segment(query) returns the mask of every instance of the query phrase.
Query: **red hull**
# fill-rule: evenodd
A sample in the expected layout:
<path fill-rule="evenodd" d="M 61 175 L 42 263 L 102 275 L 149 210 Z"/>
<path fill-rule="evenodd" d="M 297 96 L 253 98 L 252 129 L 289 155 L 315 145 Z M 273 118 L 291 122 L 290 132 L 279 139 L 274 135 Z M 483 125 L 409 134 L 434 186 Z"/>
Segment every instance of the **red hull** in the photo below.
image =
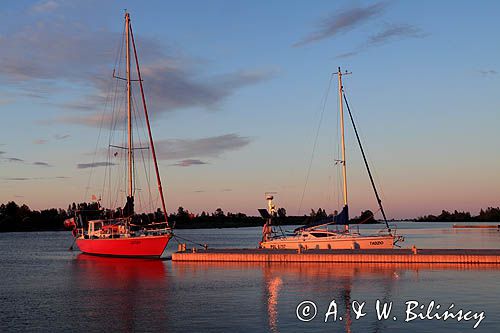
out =
<path fill-rule="evenodd" d="M 77 239 L 76 243 L 80 250 L 84 253 L 95 255 L 109 256 L 128 257 L 159 258 L 166 247 L 172 235 L 168 234 L 167 235 L 124 238 L 102 239 Z"/>

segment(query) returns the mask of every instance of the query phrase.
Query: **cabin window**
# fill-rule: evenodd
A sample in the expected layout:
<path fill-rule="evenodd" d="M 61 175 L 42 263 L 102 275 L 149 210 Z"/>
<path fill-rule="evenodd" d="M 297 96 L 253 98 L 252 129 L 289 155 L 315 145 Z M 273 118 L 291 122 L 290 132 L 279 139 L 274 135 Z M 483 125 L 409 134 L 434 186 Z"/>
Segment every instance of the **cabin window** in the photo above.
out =
<path fill-rule="evenodd" d="M 329 235 L 325 233 L 311 233 L 311 235 L 313 235 L 315 237 L 326 237 Z"/>

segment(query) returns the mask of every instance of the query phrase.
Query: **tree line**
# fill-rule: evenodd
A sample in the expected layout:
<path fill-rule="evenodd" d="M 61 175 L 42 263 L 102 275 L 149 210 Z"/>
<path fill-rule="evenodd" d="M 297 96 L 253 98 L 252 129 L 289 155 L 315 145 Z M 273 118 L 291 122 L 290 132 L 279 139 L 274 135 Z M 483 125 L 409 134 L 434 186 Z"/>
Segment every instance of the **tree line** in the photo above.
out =
<path fill-rule="evenodd" d="M 471 215 L 470 212 L 461 212 L 456 210 L 451 213 L 443 209 L 440 215 L 427 215 L 419 217 L 415 220 L 418 222 L 500 222 L 500 207 L 489 207 L 485 209 L 481 209 L 478 215 L 474 216 Z"/>
<path fill-rule="evenodd" d="M 19 205 L 12 200 L 6 204 L 0 204 L 0 232 L 19 231 L 51 231 L 64 230 L 64 221 L 74 216 L 76 212 L 84 213 L 87 219 L 93 219 L 117 217 L 122 217 L 123 209 L 119 208 L 115 210 L 102 210 L 97 202 L 70 204 L 66 210 L 53 208 L 41 210 L 32 210 L 25 204 Z M 180 206 L 177 210 L 168 215 L 169 223 L 179 229 L 198 228 L 221 228 L 242 227 L 263 226 L 264 220 L 258 216 L 248 216 L 243 213 L 224 212 L 220 207 L 212 212 L 203 212 L 195 214 Z M 500 222 L 500 208 L 489 207 L 481 210 L 478 216 L 473 216 L 468 212 L 459 212 L 455 210 L 452 214 L 444 209 L 440 215 L 429 215 L 418 217 L 414 221 L 425 222 Z M 288 216 L 285 208 L 279 208 L 272 224 L 287 225 L 295 225 L 306 224 L 331 217 L 324 209 L 312 210 L 309 215 L 297 216 Z M 156 212 L 137 214 L 133 217 L 136 224 L 147 224 L 164 220 L 161 210 L 157 208 Z M 362 223 L 379 223 L 373 216 L 371 211 L 367 210 L 350 220 L 351 224 Z"/>

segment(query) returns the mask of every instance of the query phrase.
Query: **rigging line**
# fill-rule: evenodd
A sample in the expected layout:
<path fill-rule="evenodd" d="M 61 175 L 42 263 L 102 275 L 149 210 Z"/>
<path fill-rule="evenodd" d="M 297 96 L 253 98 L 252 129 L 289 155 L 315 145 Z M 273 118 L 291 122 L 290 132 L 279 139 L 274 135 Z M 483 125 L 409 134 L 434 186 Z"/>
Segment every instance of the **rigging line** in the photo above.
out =
<path fill-rule="evenodd" d="M 202 247 L 206 247 L 206 244 L 197 243 L 197 242 L 190 240 L 186 238 L 181 237 L 173 233 L 172 232 L 172 236 L 175 238 L 178 238 L 182 240 L 187 241 L 196 245 L 198 245 Z"/>
<path fill-rule="evenodd" d="M 334 74 L 332 74 L 329 81 L 327 90 L 324 97 L 322 109 L 320 116 L 314 141 L 313 148 L 310 159 L 307 173 L 305 183 L 301 197 L 297 214 L 300 214 L 300 210 L 301 210 L 308 182 L 313 161 L 316 148 L 322 121 L 326 107 L 326 105 L 328 98 L 331 86 L 331 84 Z"/>
<path fill-rule="evenodd" d="M 108 106 L 110 98 L 109 99 L 111 88 L 109 88 L 106 97 L 104 105 L 103 110 L 101 113 L 99 129 L 98 136 L 94 149 L 94 154 L 92 160 L 92 166 L 95 162 L 95 160 L 97 155 L 98 147 L 100 140 L 100 139 L 102 132 L 104 121 L 106 110 Z M 90 185 L 91 177 L 92 179 L 93 171 L 94 167 L 91 167 L 90 173 L 88 179 L 83 202 L 86 202 Z"/>
<path fill-rule="evenodd" d="M 131 89 L 131 114 L 132 128 L 131 126 L 132 134 L 132 142 L 134 142 L 139 141 L 139 145 L 140 143 L 140 139 L 135 137 L 139 134 L 136 131 L 138 125 L 137 122 L 137 111 L 135 103 L 135 99 L 134 94 L 132 88 Z M 140 185 L 138 177 L 138 171 L 136 168 L 136 160 L 135 162 L 136 156 L 135 151 L 133 151 L 132 159 L 133 179 L 134 192 L 133 192 L 135 197 L 136 193 L 136 192 Z M 134 150 L 134 145 L 132 145 L 132 149 Z M 141 193 L 137 193 L 138 197 Z M 140 198 L 137 199 L 140 200 Z"/>
<path fill-rule="evenodd" d="M 117 117 L 117 124 L 119 119 L 120 120 L 121 138 L 121 142 L 128 144 L 127 135 L 127 112 L 126 101 L 125 103 L 126 98 L 121 102 L 119 111 L 121 117 Z M 120 188 L 122 185 L 122 180 L 124 189 L 123 191 L 128 197 L 128 155 L 121 158 L 123 165 L 122 164 L 123 171 L 118 175 L 121 175 L 120 180 Z M 125 84 L 123 88 L 123 95 L 125 98 L 127 95 L 127 88 Z M 119 201 L 118 194 L 116 200 Z"/>
<path fill-rule="evenodd" d="M 168 226 L 168 217 L 163 191 L 156 154 L 152 135 L 151 130 L 147 108 L 146 100 L 143 88 L 143 84 L 140 71 L 136 47 L 132 28 L 130 25 L 130 30 L 136 66 L 137 73 L 139 81 L 141 95 L 144 112 L 145 117 L 145 121 L 147 125 L 148 133 L 151 149 L 151 154 L 154 161 L 155 170 L 160 198 L 161 198 L 162 207 L 165 217 L 165 221 Z"/>
<path fill-rule="evenodd" d="M 380 180 L 377 170 L 378 170 L 376 161 L 372 158 L 370 148 L 367 144 L 368 142 L 363 139 L 367 137 L 364 134 L 363 128 L 357 127 L 360 138 L 363 138 L 362 142 L 364 142 L 365 152 L 368 164 L 370 165 L 370 170 L 373 176 L 375 184 L 377 184 L 377 189 L 380 195 L 380 196 L 384 198 L 384 204 L 390 203 L 390 197 L 387 196 L 384 190 L 384 184 Z M 356 122 L 359 123 L 356 118 Z M 343 86 L 345 87 L 345 83 Z"/>
<path fill-rule="evenodd" d="M 133 93 L 133 91 L 131 91 L 131 105 L 132 111 L 133 123 L 136 129 L 138 129 L 137 118 L 137 109 L 135 101 L 135 97 Z M 133 193 L 135 194 L 136 189 L 137 187 L 138 177 L 136 168 L 135 157 L 135 151 L 133 151 L 132 156 L 132 163 L 133 175 L 134 189 Z M 133 127 L 131 127 L 132 135 L 132 147 L 133 149 L 135 140 L 134 133 L 136 136 L 140 133 L 137 130 L 137 134 Z M 139 142 L 140 144 L 140 139 Z"/>
<path fill-rule="evenodd" d="M 120 44 L 119 51 L 120 52 L 116 52 L 116 55 L 114 64 L 114 68 L 116 68 L 118 63 L 119 66 L 119 62 L 121 62 L 123 52 L 122 54 L 122 52 L 124 47 L 125 35 L 126 26 L 124 23 L 122 30 L 122 32 L 119 44 Z"/>
<path fill-rule="evenodd" d="M 114 192 L 112 192 L 116 194 L 114 200 L 114 207 L 122 207 L 122 203 L 118 204 L 118 201 L 121 200 L 121 193 L 126 191 L 120 190 L 122 187 L 122 181 L 125 187 L 127 183 L 127 162 L 125 154 L 121 154 L 120 157 L 120 162 L 119 166 L 123 167 L 123 172 L 117 172 L 116 180 L 116 184 Z M 115 129 L 118 124 L 118 119 L 121 119 L 122 124 L 120 126 L 122 138 L 121 136 L 121 142 L 125 142 L 126 132 L 126 117 L 119 117 L 119 115 L 125 115 L 125 108 L 122 107 L 123 103 L 119 107 L 117 113 L 120 113 L 120 110 L 123 108 L 123 112 L 116 117 Z"/>
<path fill-rule="evenodd" d="M 111 167 L 109 170 L 110 174 L 109 185 L 109 195 L 110 203 L 115 210 L 117 207 L 117 201 L 119 194 L 119 190 L 121 187 L 121 176 L 120 168 L 123 162 L 121 153 L 116 159 L 117 168 L 116 169 L 118 172 L 112 174 Z M 119 119 L 121 105 L 119 102 L 120 100 L 118 96 L 122 90 L 122 88 L 118 81 L 115 81 L 116 87 L 115 94 L 115 98 L 114 105 L 112 111 L 112 120 L 110 126 L 110 132 L 108 146 L 109 148 L 109 143 L 114 142 L 115 138 L 117 138 L 120 133 L 119 129 L 121 128 L 118 121 Z M 119 143 L 124 141 L 121 139 L 116 139 Z"/>
<path fill-rule="evenodd" d="M 118 43 L 116 48 L 114 65 L 113 74 L 117 67 L 120 68 L 120 60 L 122 57 L 124 45 L 125 25 L 123 25 L 122 32 L 122 37 Z M 103 183 L 103 187 L 101 192 L 104 197 L 104 193 L 106 186 L 106 177 L 108 178 L 109 204 L 111 204 L 111 165 L 106 167 L 104 180 Z M 112 110 L 113 115 L 115 110 L 116 104 L 116 99 L 118 87 L 118 82 L 115 82 L 114 87 L 114 91 L 111 110 Z M 111 163 L 111 153 L 108 147 L 108 162 Z M 108 142 L 110 144 L 113 131 L 111 130 L 108 138 Z M 113 121 L 114 117 L 112 116 L 110 124 L 110 128 L 114 127 L 113 126 Z M 106 97 L 109 98 L 109 95 Z"/>
<path fill-rule="evenodd" d="M 148 165 L 146 169 L 147 170 L 147 174 L 146 178 L 148 186 L 148 195 L 149 195 L 148 199 L 150 207 L 149 208 L 150 211 L 154 211 L 153 196 L 152 197 L 151 186 L 151 162 L 151 157 L 149 153 L 147 156 L 147 161 Z"/>
<path fill-rule="evenodd" d="M 350 118 L 358 143 L 364 162 L 375 194 L 379 207 L 384 219 L 386 226 L 390 233 L 390 229 L 382 204 L 382 202 L 377 191 L 371 172 L 366 158 L 356 126 L 347 100 L 346 96 L 344 92 L 342 92 L 342 93 Z"/>
<path fill-rule="evenodd" d="M 133 107 L 134 124 L 135 128 L 136 138 L 142 146 L 142 144 L 140 128 L 144 129 L 144 123 L 142 117 L 139 116 L 139 109 L 137 101 L 134 94 L 132 95 Z M 144 149 L 141 149 L 140 152 L 141 161 L 144 168 L 144 175 L 145 181 L 148 185 L 148 190 L 150 194 L 150 184 L 148 179 L 148 175 L 146 165 L 144 154 Z M 135 175 L 134 179 L 136 186 L 138 185 L 142 187 L 142 183 L 140 183 L 140 176 L 137 169 L 134 167 L 134 175 Z M 145 200 L 141 193 L 139 193 L 142 207 L 145 211 Z M 150 201 L 147 208 L 151 208 Z M 136 163 L 134 158 L 134 160 L 134 166 Z M 144 130 L 142 134 L 144 135 Z M 149 194 L 149 198 L 151 197 Z"/>
<path fill-rule="evenodd" d="M 126 130 L 126 125 L 125 100 L 126 92 L 126 84 L 118 80 L 115 80 L 115 86 L 116 88 L 114 98 L 114 105 L 112 111 L 112 120 L 109 139 L 108 146 L 116 139 L 121 145 L 125 142 Z M 121 194 L 120 189 L 122 186 L 122 180 L 126 185 L 127 164 L 122 154 L 120 154 L 118 158 L 119 166 L 124 168 L 123 172 L 117 172 L 114 177 L 115 189 L 113 190 L 111 186 L 111 178 L 110 181 L 110 199 L 114 193 L 113 202 L 113 208 L 121 207 L 123 205 L 117 201 L 121 200 Z M 122 37 L 120 53 L 118 65 L 118 74 L 122 71 L 124 66 L 125 38 L 125 28 L 126 24 L 125 22 Z M 118 137 L 121 133 L 121 138 Z"/>
<path fill-rule="evenodd" d="M 379 207 L 376 211 L 371 213 L 370 216 L 369 216 L 360 222 L 356 223 L 359 224 L 363 224 L 372 218 L 376 219 L 375 218 L 375 214 L 379 212 L 380 210 L 380 209 Z"/>
<path fill-rule="evenodd" d="M 119 97 L 119 93 L 121 84 L 118 80 L 114 80 L 114 88 L 113 101 L 111 109 L 111 117 L 109 126 L 110 128 L 108 139 L 108 152 L 110 152 L 109 147 L 113 141 L 115 137 L 115 133 L 117 129 L 121 105 L 120 101 L 123 101 Z M 108 195 L 109 205 L 114 209 L 117 207 L 118 193 L 121 183 L 118 176 L 115 176 L 116 180 L 116 187 L 113 191 L 112 184 L 113 178 L 111 165 L 108 169 L 109 176 L 108 181 Z M 116 64 L 115 62 L 115 69 L 118 69 L 118 73 L 121 70 L 123 61 L 123 54 L 125 34 L 125 25 L 124 25 L 122 33 L 120 48 L 118 52 L 118 59 Z M 113 193 L 117 194 L 113 198 Z M 121 156 L 119 158 L 121 161 Z"/>
<path fill-rule="evenodd" d="M 150 162 L 151 158 L 149 153 L 145 158 L 145 152 L 141 149 L 140 153 L 142 164 L 144 168 L 144 177 L 147 184 L 148 194 L 148 208 L 151 212 L 153 208 L 152 203 L 151 185 L 150 178 Z M 139 107 L 134 95 L 133 100 L 135 109 L 134 110 L 134 114 L 136 121 L 135 123 L 136 127 L 136 132 L 140 143 L 143 144 L 142 138 L 147 138 L 147 135 L 145 129 L 144 119 L 139 116 Z M 148 162 L 148 167 L 146 167 L 146 159 Z M 150 148 L 148 144 L 148 150 Z M 142 132 L 139 130 L 142 129 Z"/>
<path fill-rule="evenodd" d="M 110 188 L 111 184 L 111 165 L 110 165 L 106 167 L 104 180 L 103 182 L 103 186 L 101 191 L 102 192 L 104 197 L 104 193 L 106 186 L 106 180 L 108 180 L 108 189 Z M 112 133 L 113 121 L 114 117 L 112 115 L 111 121 L 109 126 L 111 128 L 109 137 L 108 138 L 108 162 L 111 163 L 111 151 L 109 148 L 109 146 L 111 142 Z M 111 104 L 111 109 L 114 114 L 114 112 L 116 104 L 116 97 L 118 88 L 118 84 L 119 83 L 115 82 L 114 87 L 114 93 L 113 95 L 114 97 Z M 108 202 L 111 203 L 111 197 Z M 111 193 L 110 189 L 108 191 Z"/>

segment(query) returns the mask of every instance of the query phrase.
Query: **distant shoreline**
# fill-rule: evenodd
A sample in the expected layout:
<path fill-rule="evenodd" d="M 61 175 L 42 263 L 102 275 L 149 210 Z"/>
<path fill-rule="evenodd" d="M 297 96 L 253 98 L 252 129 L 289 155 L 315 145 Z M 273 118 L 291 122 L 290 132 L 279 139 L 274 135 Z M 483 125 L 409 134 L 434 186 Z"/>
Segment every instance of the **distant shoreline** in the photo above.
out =
<path fill-rule="evenodd" d="M 260 224 L 245 224 L 243 223 L 239 224 L 217 225 L 177 225 L 174 229 L 181 230 L 187 230 L 194 229 L 192 230 L 207 229 L 226 229 L 247 228 L 251 228 L 262 227 L 263 222 L 262 218 L 256 216 L 252 216 L 248 218 L 260 219 L 261 220 Z M 500 220 L 494 221 L 419 221 L 406 219 L 404 220 L 391 220 L 387 222 L 391 223 L 395 222 L 400 223 L 417 223 L 422 224 L 445 223 L 455 224 L 458 223 L 465 223 L 475 225 L 480 223 L 484 223 L 488 225 L 493 225 L 497 224 L 500 225 Z M 18 230 L 0 230 L 0 233 L 20 233 L 43 232 L 71 232 L 63 227 L 55 229 L 40 229 Z M 301 223 L 297 224 L 294 223 L 290 224 L 279 224 L 284 227 L 289 226 L 293 226 L 304 225 Z M 368 224 L 384 225 L 383 221 L 378 220 L 377 223 L 370 223 Z M 353 225 L 360 225 L 358 224 L 350 224 Z"/>
<path fill-rule="evenodd" d="M 102 218 L 101 214 L 110 215 L 116 217 L 123 216 L 121 209 L 104 211 L 96 202 L 90 203 L 82 203 L 69 205 L 67 210 L 53 208 L 40 211 L 32 210 L 25 204 L 20 206 L 13 201 L 0 205 L 0 232 L 60 231 L 64 231 L 64 221 L 78 214 L 86 213 L 89 218 L 97 219 Z M 248 216 L 242 213 L 226 213 L 219 207 L 212 213 L 203 212 L 196 215 L 180 206 L 177 211 L 168 216 L 168 222 L 177 229 L 209 229 L 255 227 L 261 227 L 264 223 L 264 218 L 257 216 Z M 480 223 L 500 223 L 500 208 L 489 207 L 481 210 L 477 216 L 473 216 L 468 212 L 455 211 L 449 212 L 443 209 L 440 215 L 427 215 L 412 219 L 399 220 L 393 219 L 388 222 L 398 222 L 439 223 L 439 222 L 475 224 Z M 328 218 L 324 209 L 319 208 L 317 212 L 312 209 L 310 215 L 294 216 L 287 216 L 284 207 L 275 219 L 276 225 L 304 225 L 314 221 L 320 221 Z M 165 221 L 162 212 L 158 208 L 157 212 L 146 214 L 136 214 L 141 224 L 145 225 L 152 222 Z M 361 213 L 360 217 L 350 218 L 350 224 L 355 225 L 360 221 L 364 224 L 379 224 L 384 222 L 373 218 L 373 213 L 368 210 Z"/>

